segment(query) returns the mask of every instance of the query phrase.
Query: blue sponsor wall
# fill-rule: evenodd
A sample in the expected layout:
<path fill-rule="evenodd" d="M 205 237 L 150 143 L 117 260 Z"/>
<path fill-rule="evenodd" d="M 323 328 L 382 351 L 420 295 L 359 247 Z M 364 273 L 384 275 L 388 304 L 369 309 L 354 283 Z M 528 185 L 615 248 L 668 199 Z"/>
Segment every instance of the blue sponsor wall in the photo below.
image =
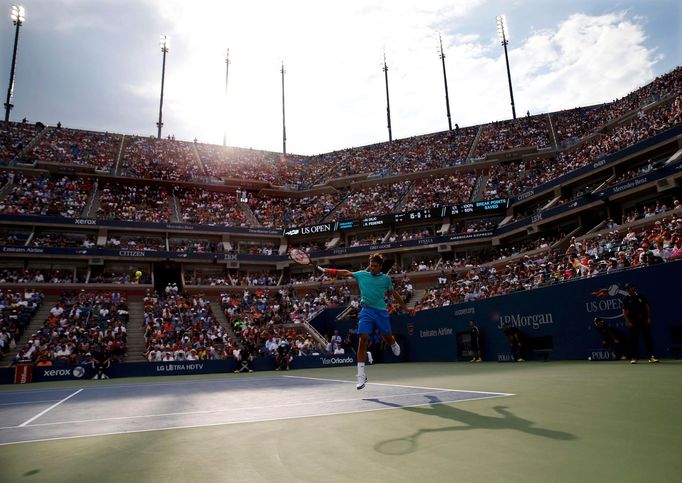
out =
<path fill-rule="evenodd" d="M 232 372 L 240 366 L 235 360 L 206 360 L 204 361 L 167 362 L 150 363 L 146 362 L 114 364 L 105 372 L 112 378 L 123 377 L 135 377 L 224 373 Z M 95 375 L 91 366 L 59 366 L 41 367 L 33 366 L 32 371 L 32 381 L 36 382 L 60 380 L 69 380 L 90 379 Z M 295 357 L 290 365 L 291 370 L 309 368 L 332 367 L 351 365 L 356 363 L 354 354 L 348 355 L 327 355 Z M 256 371 L 267 371 L 274 370 L 276 366 L 274 357 L 254 358 L 251 367 Z M 0 369 L 0 383 L 9 384 L 14 382 L 15 368 Z"/>
<path fill-rule="evenodd" d="M 403 346 L 403 357 L 409 361 L 445 361 L 466 360 L 470 358 L 463 341 L 458 342 L 457 335 L 468 332 L 468 320 L 474 319 L 481 330 L 483 359 L 489 361 L 506 361 L 511 359 L 508 343 L 501 327 L 505 321 L 521 330 L 526 339 L 527 358 L 542 360 L 584 360 L 590 357 L 594 360 L 615 359 L 615 353 L 602 350 L 600 337 L 593 328 L 593 319 L 598 316 L 614 327 L 627 339 L 627 331 L 622 314 L 622 301 L 625 295 L 623 287 L 627 281 L 634 284 L 649 301 L 652 308 L 652 329 L 657 357 L 669 357 L 668 348 L 673 345 L 671 327 L 682 325 L 682 313 L 679 300 L 680 293 L 679 282 L 682 276 L 682 261 L 554 285 L 549 287 L 419 312 L 413 317 L 402 315 L 392 317 L 393 330 Z M 355 321 L 334 321 L 340 309 L 326 311 L 313 322 L 321 334 L 330 334 L 336 328 L 343 332 L 355 325 Z M 535 345 L 538 350 L 530 350 Z"/>

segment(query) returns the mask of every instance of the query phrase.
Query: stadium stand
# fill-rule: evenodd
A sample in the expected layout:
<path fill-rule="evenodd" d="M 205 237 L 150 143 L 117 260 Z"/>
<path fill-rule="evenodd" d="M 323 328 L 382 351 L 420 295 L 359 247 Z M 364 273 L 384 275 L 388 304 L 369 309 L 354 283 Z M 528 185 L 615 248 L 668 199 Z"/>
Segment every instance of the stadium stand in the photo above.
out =
<path fill-rule="evenodd" d="M 501 121 L 310 156 L 291 155 L 190 142 L 13 123 L 2 124 L 0 160 L 0 291 L 55 292 L 56 286 L 67 282 L 74 291 L 60 296 L 68 317 L 51 317 L 15 358 L 81 364 L 94 344 L 104 345 L 122 361 L 126 350 L 127 299 L 144 300 L 144 319 L 133 322 L 146 330 L 145 358 L 155 361 L 233 358 L 236 351 L 272 356 L 283 339 L 300 355 L 329 352 L 327 341 L 310 331 L 306 323 L 326 308 L 357 303 L 355 288 L 314 272 L 312 266 L 293 265 L 286 254 L 294 247 L 306 251 L 316 263 L 350 269 L 365 269 L 368 253 L 382 250 L 396 261 L 391 273 L 400 292 L 421 310 L 485 298 L 682 258 L 681 165 L 682 70 L 678 68 L 624 97 L 607 103 Z M 9 345 L 8 332 L 19 330 L 9 314 L 1 329 L 0 346 Z M 177 293 L 166 293 L 167 286 L 179 288 Z M 34 314 L 22 311 L 22 320 Z M 211 305 L 222 310 L 213 315 Z"/>

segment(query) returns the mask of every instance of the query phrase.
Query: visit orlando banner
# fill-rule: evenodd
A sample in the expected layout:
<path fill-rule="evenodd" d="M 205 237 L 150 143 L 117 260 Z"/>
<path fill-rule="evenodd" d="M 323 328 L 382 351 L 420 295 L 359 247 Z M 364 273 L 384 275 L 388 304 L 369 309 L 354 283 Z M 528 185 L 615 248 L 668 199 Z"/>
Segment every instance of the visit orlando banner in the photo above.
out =
<path fill-rule="evenodd" d="M 498 297 L 476 302 L 464 303 L 417 313 L 414 318 L 404 315 L 392 317 L 393 330 L 399 338 L 406 342 L 404 346 L 408 361 L 452 361 L 462 358 L 456 334 L 468 332 L 468 320 L 474 319 L 481 331 L 484 361 L 506 361 L 511 359 L 508 343 L 501 328 L 503 323 L 518 327 L 526 338 L 527 357 L 531 359 L 542 359 L 547 352 L 530 350 L 535 345 L 539 349 L 551 349 L 549 360 L 614 360 L 616 355 L 610 350 L 602 350 L 600 337 L 593 327 L 593 318 L 600 317 L 622 334 L 623 341 L 627 341 L 627 331 L 622 314 L 625 282 L 632 283 L 648 300 L 652 309 L 652 329 L 656 352 L 659 357 L 666 357 L 668 347 L 672 346 L 671 327 L 682 325 L 682 316 L 679 310 L 679 281 L 682 270 L 682 261 L 621 272 Z M 644 357 L 642 346 L 640 356 Z"/>

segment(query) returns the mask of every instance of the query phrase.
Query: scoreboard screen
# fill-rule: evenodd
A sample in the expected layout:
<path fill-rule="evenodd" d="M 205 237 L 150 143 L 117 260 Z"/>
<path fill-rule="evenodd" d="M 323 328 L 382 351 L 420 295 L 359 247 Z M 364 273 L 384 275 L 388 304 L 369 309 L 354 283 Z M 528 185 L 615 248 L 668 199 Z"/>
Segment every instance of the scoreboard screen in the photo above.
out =
<path fill-rule="evenodd" d="M 392 215 L 393 220 L 392 221 L 397 224 L 405 222 L 420 221 L 441 218 L 441 208 L 440 207 L 436 208 L 423 209 L 414 211 L 398 213 Z"/>
<path fill-rule="evenodd" d="M 304 235 L 326 231 L 347 230 L 361 228 L 386 227 L 392 225 L 399 225 L 413 222 L 436 221 L 448 216 L 455 218 L 470 216 L 500 214 L 505 213 L 509 203 L 509 199 L 494 199 L 430 208 L 398 213 L 371 216 L 357 220 L 340 220 L 331 228 L 326 228 L 326 225 L 288 229 L 284 231 L 284 236 Z"/>

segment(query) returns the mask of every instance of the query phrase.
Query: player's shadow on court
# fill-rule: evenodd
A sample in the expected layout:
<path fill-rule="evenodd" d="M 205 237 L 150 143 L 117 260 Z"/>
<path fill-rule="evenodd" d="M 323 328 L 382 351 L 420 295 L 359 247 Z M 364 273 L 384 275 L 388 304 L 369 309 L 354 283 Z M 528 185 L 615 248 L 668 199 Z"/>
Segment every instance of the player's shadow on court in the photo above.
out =
<path fill-rule="evenodd" d="M 432 405 L 417 407 L 403 407 L 399 404 L 383 401 L 377 398 L 365 399 L 384 405 L 399 408 L 414 413 L 430 416 L 434 416 L 461 423 L 455 426 L 451 426 L 429 429 L 421 429 L 414 433 L 402 438 L 380 441 L 374 447 L 376 451 L 386 454 L 405 454 L 410 453 L 418 449 L 419 438 L 424 434 L 443 432 L 481 429 L 494 430 L 514 430 L 536 436 L 565 441 L 575 440 L 576 436 L 569 433 L 535 426 L 534 422 L 514 415 L 506 406 L 494 406 L 494 410 L 500 416 L 486 416 L 469 411 L 447 404 L 442 404 L 440 400 L 434 396 L 426 395 Z"/>

